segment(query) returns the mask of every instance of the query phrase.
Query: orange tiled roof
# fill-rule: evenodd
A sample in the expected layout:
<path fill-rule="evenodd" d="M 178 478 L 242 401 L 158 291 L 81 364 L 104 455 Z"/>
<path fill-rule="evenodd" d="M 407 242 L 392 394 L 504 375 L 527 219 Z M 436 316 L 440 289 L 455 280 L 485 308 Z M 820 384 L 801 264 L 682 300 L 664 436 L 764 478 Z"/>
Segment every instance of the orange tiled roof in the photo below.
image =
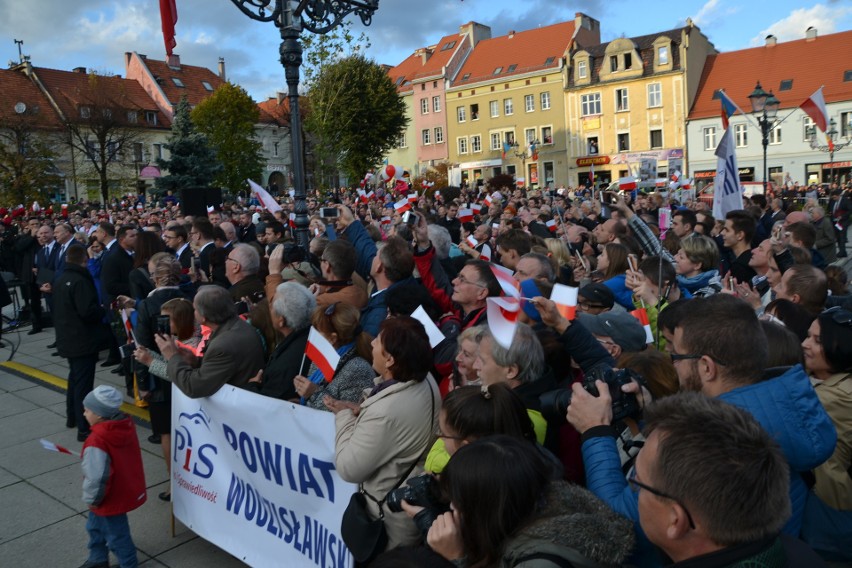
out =
<path fill-rule="evenodd" d="M 712 98 L 716 90 L 723 89 L 746 113 L 752 110 L 747 96 L 753 91 L 758 80 L 766 91 L 772 90 L 781 102 L 781 108 L 796 108 L 822 85 L 826 103 L 852 100 L 852 80 L 844 81 L 844 73 L 852 74 L 852 30 L 818 37 L 811 41 L 804 39 L 719 54 L 707 58 L 701 78 L 697 95 L 689 116 L 689 120 L 720 116 L 721 102 Z M 789 89 L 781 90 L 781 81 L 793 80 Z"/>
<path fill-rule="evenodd" d="M 5 69 L 0 69 L 0 124 L 6 124 L 14 120 L 27 120 L 35 128 L 57 129 L 62 127 L 62 122 L 48 100 L 35 83 L 21 71 Z M 15 108 L 18 103 L 23 103 L 25 107 L 21 113 L 17 112 Z"/>
<path fill-rule="evenodd" d="M 66 118 L 72 120 L 80 116 L 79 106 L 104 104 L 133 111 L 151 111 L 157 114 L 157 128 L 170 128 L 170 121 L 157 107 L 153 101 L 138 82 L 114 76 L 97 76 L 98 92 L 92 90 L 90 74 L 44 68 L 34 68 L 36 74 L 64 114 Z M 144 121 L 145 116 L 139 116 L 136 125 L 143 127 L 152 127 Z M 102 96 L 105 97 L 103 103 L 98 103 Z"/>
<path fill-rule="evenodd" d="M 203 67 L 187 65 L 181 63 L 179 68 L 172 68 L 164 61 L 156 60 L 145 57 L 142 61 L 146 64 L 149 70 L 170 102 L 176 107 L 182 96 L 186 96 L 190 105 L 194 106 L 212 94 L 214 90 L 225 82 L 213 71 Z M 178 79 L 184 87 L 178 87 L 173 79 Z M 213 90 L 208 90 L 204 85 L 204 81 L 211 86 Z"/>
<path fill-rule="evenodd" d="M 458 34 L 453 34 L 444 37 L 434 46 L 427 48 L 433 52 L 424 65 L 414 73 L 412 79 L 417 80 L 418 78 L 433 77 L 441 74 L 443 67 L 447 64 L 454 53 L 460 48 L 465 36 Z"/>
<path fill-rule="evenodd" d="M 558 69 L 560 60 L 571 41 L 575 28 L 575 22 L 571 21 L 483 40 L 478 44 L 459 71 L 453 86 L 461 85 L 500 78 L 506 78 L 525 73 L 549 68 Z M 495 74 L 496 68 L 502 68 L 500 73 Z"/>
<path fill-rule="evenodd" d="M 277 97 L 271 97 L 257 105 L 260 112 L 259 122 L 265 124 L 272 124 L 280 126 L 289 126 L 290 122 L 290 108 L 288 99 L 285 95 L 279 104 Z M 300 96 L 300 103 L 299 107 L 300 113 L 304 118 L 305 113 L 304 98 Z"/>
<path fill-rule="evenodd" d="M 398 93 L 412 92 L 413 88 L 411 82 L 413 78 L 423 67 L 421 56 L 415 52 L 396 66 L 391 68 L 387 73 L 393 83 L 396 85 Z"/>

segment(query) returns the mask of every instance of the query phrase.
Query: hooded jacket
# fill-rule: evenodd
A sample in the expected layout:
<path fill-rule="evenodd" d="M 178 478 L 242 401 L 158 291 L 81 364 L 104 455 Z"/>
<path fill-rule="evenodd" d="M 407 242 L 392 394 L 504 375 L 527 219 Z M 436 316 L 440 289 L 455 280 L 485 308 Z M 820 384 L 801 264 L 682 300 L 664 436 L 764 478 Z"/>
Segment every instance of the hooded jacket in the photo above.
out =
<path fill-rule="evenodd" d="M 100 422 L 91 426 L 91 433 L 84 444 L 82 451 L 83 491 L 83 500 L 95 514 L 102 516 L 111 516 L 130 512 L 146 502 L 146 487 L 140 447 L 132 418 L 121 414 L 117 419 Z"/>

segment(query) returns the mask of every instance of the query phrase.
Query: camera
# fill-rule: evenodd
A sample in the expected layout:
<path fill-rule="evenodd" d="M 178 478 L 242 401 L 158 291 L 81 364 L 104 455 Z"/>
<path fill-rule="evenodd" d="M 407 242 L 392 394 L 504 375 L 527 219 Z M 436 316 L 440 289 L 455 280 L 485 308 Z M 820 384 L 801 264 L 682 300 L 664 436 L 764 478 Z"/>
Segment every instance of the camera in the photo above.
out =
<path fill-rule="evenodd" d="M 156 333 L 162 335 L 171 335 L 170 316 L 166 315 L 157 315 L 156 318 Z"/>
<path fill-rule="evenodd" d="M 322 207 L 320 216 L 324 218 L 335 218 L 339 216 L 339 210 L 335 207 Z"/>
<path fill-rule="evenodd" d="M 438 485 L 435 477 L 430 474 L 424 474 L 408 480 L 406 485 L 389 492 L 386 498 L 386 505 L 391 512 L 401 512 L 403 499 L 413 506 L 425 507 L 415 516 L 414 520 L 419 529 L 425 534 L 438 516 L 450 510 L 447 504 L 441 503 Z"/>
<path fill-rule="evenodd" d="M 599 370 L 595 369 L 586 375 L 582 385 L 585 390 L 597 398 L 599 393 L 595 384 L 597 379 L 607 383 L 612 399 L 613 424 L 628 417 L 639 417 L 641 409 L 635 395 L 631 393 L 626 393 L 621 390 L 622 386 L 635 381 L 644 387 L 645 381 L 641 375 L 629 369 L 609 369 Z M 564 421 L 568 407 L 571 403 L 572 390 L 569 388 L 550 391 L 540 395 L 541 413 L 547 421 Z"/>

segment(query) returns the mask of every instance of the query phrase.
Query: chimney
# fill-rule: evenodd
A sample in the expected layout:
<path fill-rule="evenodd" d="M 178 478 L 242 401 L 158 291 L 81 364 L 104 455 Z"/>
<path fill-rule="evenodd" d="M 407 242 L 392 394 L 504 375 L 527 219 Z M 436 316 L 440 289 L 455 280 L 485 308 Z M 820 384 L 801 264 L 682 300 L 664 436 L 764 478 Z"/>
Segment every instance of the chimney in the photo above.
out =
<path fill-rule="evenodd" d="M 433 50 L 427 47 L 425 47 L 416 49 L 416 53 L 421 59 L 421 65 L 425 65 L 433 53 Z"/>
<path fill-rule="evenodd" d="M 73 68 L 72 72 L 80 74 L 86 74 L 86 67 L 77 67 Z"/>
<path fill-rule="evenodd" d="M 277 103 L 280 106 L 286 97 L 285 93 L 279 91 L 276 93 Z"/>
<path fill-rule="evenodd" d="M 138 54 L 139 56 L 142 60 L 146 60 L 147 59 L 147 55 L 145 54 Z"/>
<path fill-rule="evenodd" d="M 807 28 L 806 33 L 806 40 L 809 41 L 814 41 L 817 37 L 817 30 L 815 27 L 811 26 Z"/>
<path fill-rule="evenodd" d="M 514 37 L 516 31 L 512 30 L 508 32 L 508 38 L 511 39 Z"/>
<path fill-rule="evenodd" d="M 766 36 L 765 41 L 765 46 L 770 47 L 775 46 L 777 43 L 777 37 L 771 34 Z"/>
<path fill-rule="evenodd" d="M 170 68 L 177 70 L 179 70 L 181 66 L 180 61 L 180 56 L 174 53 L 168 57 L 168 61 L 167 63 Z"/>
<path fill-rule="evenodd" d="M 225 61 L 223 57 L 219 57 L 218 64 L 218 73 L 219 77 L 223 82 L 227 80 L 226 77 L 225 65 Z"/>

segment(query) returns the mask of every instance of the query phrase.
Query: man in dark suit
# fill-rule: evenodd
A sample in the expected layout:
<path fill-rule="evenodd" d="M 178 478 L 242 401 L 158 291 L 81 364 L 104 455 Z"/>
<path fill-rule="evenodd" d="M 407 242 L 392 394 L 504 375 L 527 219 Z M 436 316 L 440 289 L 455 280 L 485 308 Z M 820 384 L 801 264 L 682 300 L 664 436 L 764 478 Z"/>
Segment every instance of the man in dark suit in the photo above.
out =
<path fill-rule="evenodd" d="M 198 254 L 198 267 L 208 278 L 211 276 L 210 267 L 210 256 L 215 249 L 214 236 L 214 227 L 207 218 L 197 218 L 193 220 L 190 236 L 192 240 L 192 244 Z"/>
<path fill-rule="evenodd" d="M 32 335 L 42 331 L 42 315 L 41 294 L 36 279 L 36 256 L 42 248 L 37 238 L 37 234 L 40 227 L 39 219 L 30 219 L 25 227 L 14 243 L 14 253 L 19 256 L 20 278 L 23 283 L 22 291 L 25 302 L 25 308 L 29 309 L 32 328 L 27 335 Z"/>
<path fill-rule="evenodd" d="M 41 285 L 40 291 L 48 298 L 52 298 L 53 289 L 65 270 L 67 252 L 70 247 L 77 246 L 83 247 L 80 243 L 73 238 L 73 230 L 67 223 L 58 223 L 53 231 L 55 244 L 54 247 L 55 259 L 54 274 L 52 280 Z"/>
<path fill-rule="evenodd" d="M 185 228 L 178 223 L 175 223 L 166 229 L 163 234 L 163 238 L 168 248 L 174 253 L 184 271 L 191 268 L 193 253 L 188 241 L 188 236 Z"/>
<path fill-rule="evenodd" d="M 102 254 L 100 277 L 103 306 L 109 315 L 110 321 L 116 322 L 117 315 L 111 308 L 112 304 L 119 295 L 131 296 L 129 275 L 133 267 L 133 260 L 132 255 L 136 239 L 136 228 L 127 225 L 120 227 L 117 232 L 112 224 L 102 222 L 97 233 L 102 242 L 107 239 L 108 249 Z M 118 343 L 124 343 L 126 338 L 111 334 L 109 345 L 110 352 L 106 361 L 102 363 L 102 367 L 118 365 L 121 361 L 120 355 L 118 351 Z M 127 393 L 132 394 L 132 378 L 126 378 Z"/>
<path fill-rule="evenodd" d="M 54 239 L 53 230 L 49 225 L 42 225 L 38 230 L 36 235 L 39 243 L 42 245 L 40 250 L 36 254 L 35 259 L 36 269 L 35 267 L 36 282 L 40 292 L 44 292 L 46 283 L 52 282 L 56 264 L 59 249 Z M 52 297 L 48 295 L 45 299 L 49 310 L 52 312 Z"/>
<path fill-rule="evenodd" d="M 837 258 L 843 258 L 847 256 L 846 249 L 847 234 L 851 210 L 849 198 L 844 195 L 841 189 L 835 189 L 831 195 L 831 200 L 828 205 L 831 213 L 831 218 L 834 225 L 837 242 L 838 251 Z"/>

